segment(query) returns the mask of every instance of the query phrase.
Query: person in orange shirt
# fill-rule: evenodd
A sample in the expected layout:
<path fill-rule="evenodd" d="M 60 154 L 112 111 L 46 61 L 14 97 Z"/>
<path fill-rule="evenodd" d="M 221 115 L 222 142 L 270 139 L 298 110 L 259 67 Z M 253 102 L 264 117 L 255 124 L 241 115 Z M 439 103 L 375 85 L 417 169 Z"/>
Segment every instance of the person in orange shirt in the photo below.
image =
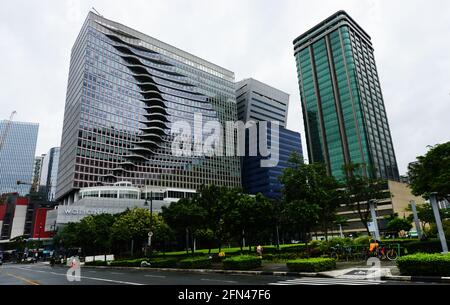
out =
<path fill-rule="evenodd" d="M 379 245 L 378 241 L 374 240 L 371 240 L 370 245 L 369 252 L 372 253 L 376 251 L 378 249 Z"/>

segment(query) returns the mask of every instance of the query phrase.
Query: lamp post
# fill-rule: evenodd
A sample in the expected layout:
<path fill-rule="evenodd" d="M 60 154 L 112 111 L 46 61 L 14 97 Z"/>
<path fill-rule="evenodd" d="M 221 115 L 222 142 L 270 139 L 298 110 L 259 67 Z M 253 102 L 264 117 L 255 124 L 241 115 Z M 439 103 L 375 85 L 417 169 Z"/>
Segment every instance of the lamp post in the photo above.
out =
<path fill-rule="evenodd" d="M 379 231 L 378 226 L 378 224 L 376 212 L 376 206 L 375 208 L 376 201 L 374 200 L 370 200 L 369 203 L 370 210 L 374 228 L 375 233 L 374 231 L 375 239 L 377 240 L 381 240 Z"/>
<path fill-rule="evenodd" d="M 150 257 L 152 253 L 152 241 L 153 231 L 152 233 L 153 225 L 153 191 L 150 191 L 150 231 L 148 234 L 148 245 L 150 252 Z M 148 206 L 147 193 L 146 191 L 146 193 L 145 205 L 146 207 Z"/>

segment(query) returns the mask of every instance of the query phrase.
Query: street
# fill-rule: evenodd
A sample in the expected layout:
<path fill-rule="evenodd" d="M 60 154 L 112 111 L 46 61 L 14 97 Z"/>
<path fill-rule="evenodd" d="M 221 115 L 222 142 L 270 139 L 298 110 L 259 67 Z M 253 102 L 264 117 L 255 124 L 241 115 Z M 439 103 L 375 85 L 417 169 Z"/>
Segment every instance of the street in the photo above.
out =
<path fill-rule="evenodd" d="M 68 282 L 66 275 L 68 268 L 62 267 L 52 267 L 47 264 L 41 263 L 28 265 L 6 264 L 0 267 L 0 285 L 279 285 L 395 285 L 416 285 L 422 283 L 413 283 L 359 280 L 355 279 L 311 278 L 306 278 L 283 276 L 243 275 L 227 274 L 178 272 L 146 270 L 126 270 L 83 268 L 81 270 L 81 281 L 77 282 Z"/>

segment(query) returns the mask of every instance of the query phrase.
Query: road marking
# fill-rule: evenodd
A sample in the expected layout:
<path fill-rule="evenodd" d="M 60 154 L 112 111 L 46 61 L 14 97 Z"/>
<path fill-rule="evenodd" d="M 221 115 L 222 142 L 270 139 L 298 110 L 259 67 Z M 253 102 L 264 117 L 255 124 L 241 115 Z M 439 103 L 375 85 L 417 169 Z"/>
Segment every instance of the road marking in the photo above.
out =
<path fill-rule="evenodd" d="M 122 273 L 114 272 L 110 272 L 110 274 L 117 275 L 124 275 Z"/>
<path fill-rule="evenodd" d="M 355 286 L 362 285 L 379 285 L 386 282 L 382 281 L 375 281 L 363 280 L 347 279 L 325 278 L 299 278 L 297 279 L 280 281 L 273 283 L 268 284 L 271 285 L 357 285 Z"/>
<path fill-rule="evenodd" d="M 19 276 L 9 273 L 0 272 L 0 273 L 4 273 L 6 275 L 13 277 L 22 281 L 30 285 L 41 285 L 38 282 L 26 279 L 26 278 Z"/>
<path fill-rule="evenodd" d="M 166 276 L 151 275 L 145 274 L 147 275 L 143 275 L 146 277 L 161 278 L 166 278 Z"/>
<path fill-rule="evenodd" d="M 236 281 L 229 281 L 225 280 L 211 279 L 201 279 L 201 281 L 207 281 L 216 282 L 231 283 L 239 283 Z"/>
<path fill-rule="evenodd" d="M 131 282 L 115 280 L 100 278 L 88 277 L 84 276 L 80 276 L 81 279 L 88 279 L 97 281 L 101 281 L 113 283 L 128 285 L 144 285 L 146 284 Z M 56 275 L 62 276 L 66 277 L 67 276 L 64 272 L 64 274 L 53 272 L 47 272 L 39 270 L 28 269 L 19 267 L 12 267 L 12 268 L 25 270 L 34 272 L 51 274 Z"/>

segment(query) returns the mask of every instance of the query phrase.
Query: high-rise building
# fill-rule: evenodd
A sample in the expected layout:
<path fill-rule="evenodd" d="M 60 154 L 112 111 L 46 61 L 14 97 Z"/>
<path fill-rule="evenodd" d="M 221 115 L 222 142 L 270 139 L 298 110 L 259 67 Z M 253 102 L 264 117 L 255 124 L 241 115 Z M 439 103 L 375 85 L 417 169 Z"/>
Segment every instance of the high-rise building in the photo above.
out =
<path fill-rule="evenodd" d="M 0 133 L 3 137 L 0 153 L 0 194 L 16 192 L 23 196 L 30 192 L 30 185 L 32 184 L 33 168 L 39 125 L 34 123 L 14 122 L 4 120 L 0 122 Z M 17 181 L 21 181 L 27 183 L 26 185 L 17 185 Z"/>
<path fill-rule="evenodd" d="M 236 83 L 236 92 L 238 107 L 238 118 L 245 123 L 254 122 L 259 127 L 259 122 L 270 122 L 275 121 L 279 122 L 279 132 L 272 137 L 272 124 L 268 124 L 267 137 L 267 146 L 271 148 L 278 145 L 278 151 L 277 155 L 278 161 L 277 165 L 273 167 L 265 167 L 261 166 L 261 160 L 268 159 L 274 156 L 265 157 L 259 151 L 256 156 L 251 156 L 248 152 L 248 146 L 250 142 L 255 141 L 258 147 L 260 147 L 260 133 L 258 127 L 258 132 L 257 139 L 250 139 L 250 132 L 246 132 L 247 154 L 242 160 L 242 185 L 244 190 L 250 194 L 255 194 L 260 193 L 269 198 L 280 198 L 282 185 L 278 179 L 283 170 L 289 166 L 289 158 L 295 151 L 298 155 L 303 156 L 301 141 L 301 137 L 299 133 L 286 129 L 288 108 L 289 108 L 289 94 L 251 78 Z M 271 149 L 272 153 L 275 151 Z"/>
<path fill-rule="evenodd" d="M 289 159 L 294 153 L 303 158 L 303 154 L 300 133 L 281 127 L 279 129 L 278 135 L 272 136 L 271 130 L 272 126 L 268 123 L 267 138 L 267 143 L 273 152 L 273 147 L 278 145 L 278 151 L 277 155 L 278 161 L 277 165 L 273 167 L 261 167 L 261 160 L 268 159 L 274 156 L 265 157 L 260 152 L 255 156 L 246 155 L 243 159 L 242 166 L 242 185 L 245 192 L 251 194 L 256 194 L 260 193 L 270 199 L 281 198 L 282 192 L 282 186 L 279 178 L 282 174 L 284 169 L 289 168 Z M 247 144 L 253 140 L 249 138 L 250 133 L 247 131 Z M 258 129 L 258 136 L 256 140 L 259 146 L 260 133 Z"/>
<path fill-rule="evenodd" d="M 204 122 L 213 120 L 221 122 L 238 120 L 234 83 L 234 73 L 144 34 L 90 12 L 72 50 L 61 148 L 58 173 L 57 200 L 69 204 L 78 199 L 78 189 L 103 185 L 108 186 L 118 182 L 129 182 L 138 187 L 146 186 L 171 191 L 173 196 L 181 196 L 188 190 L 196 190 L 202 185 L 214 184 L 221 186 L 237 187 L 241 185 L 240 176 L 240 159 L 236 157 L 176 156 L 171 149 L 174 137 L 170 130 L 174 122 L 185 121 L 193 126 L 194 114 L 202 114 Z"/>
<path fill-rule="evenodd" d="M 398 181 L 399 173 L 375 61 L 374 52 L 370 36 L 344 11 L 339 11 L 294 40 L 299 82 L 308 148 L 309 162 L 325 162 L 330 174 L 341 179 L 345 174 L 342 169 L 345 164 L 354 163 L 365 164 L 368 175 Z"/>
<path fill-rule="evenodd" d="M 58 167 L 60 151 L 60 147 L 54 147 L 56 148 L 51 148 L 44 158 L 42 163 L 42 167 L 39 184 L 39 191 L 45 194 L 48 201 L 54 201 L 56 194 Z"/>
<path fill-rule="evenodd" d="M 238 116 L 239 120 L 247 122 L 250 121 L 278 121 L 282 127 L 286 127 L 287 121 L 287 116 L 289 105 L 289 94 L 251 78 L 240 81 L 236 85 L 236 92 L 238 112 Z"/>
<path fill-rule="evenodd" d="M 41 177 L 42 168 L 43 162 L 45 158 L 46 155 L 44 153 L 43 155 L 35 157 L 33 165 L 32 187 L 32 191 L 38 191 Z"/>

